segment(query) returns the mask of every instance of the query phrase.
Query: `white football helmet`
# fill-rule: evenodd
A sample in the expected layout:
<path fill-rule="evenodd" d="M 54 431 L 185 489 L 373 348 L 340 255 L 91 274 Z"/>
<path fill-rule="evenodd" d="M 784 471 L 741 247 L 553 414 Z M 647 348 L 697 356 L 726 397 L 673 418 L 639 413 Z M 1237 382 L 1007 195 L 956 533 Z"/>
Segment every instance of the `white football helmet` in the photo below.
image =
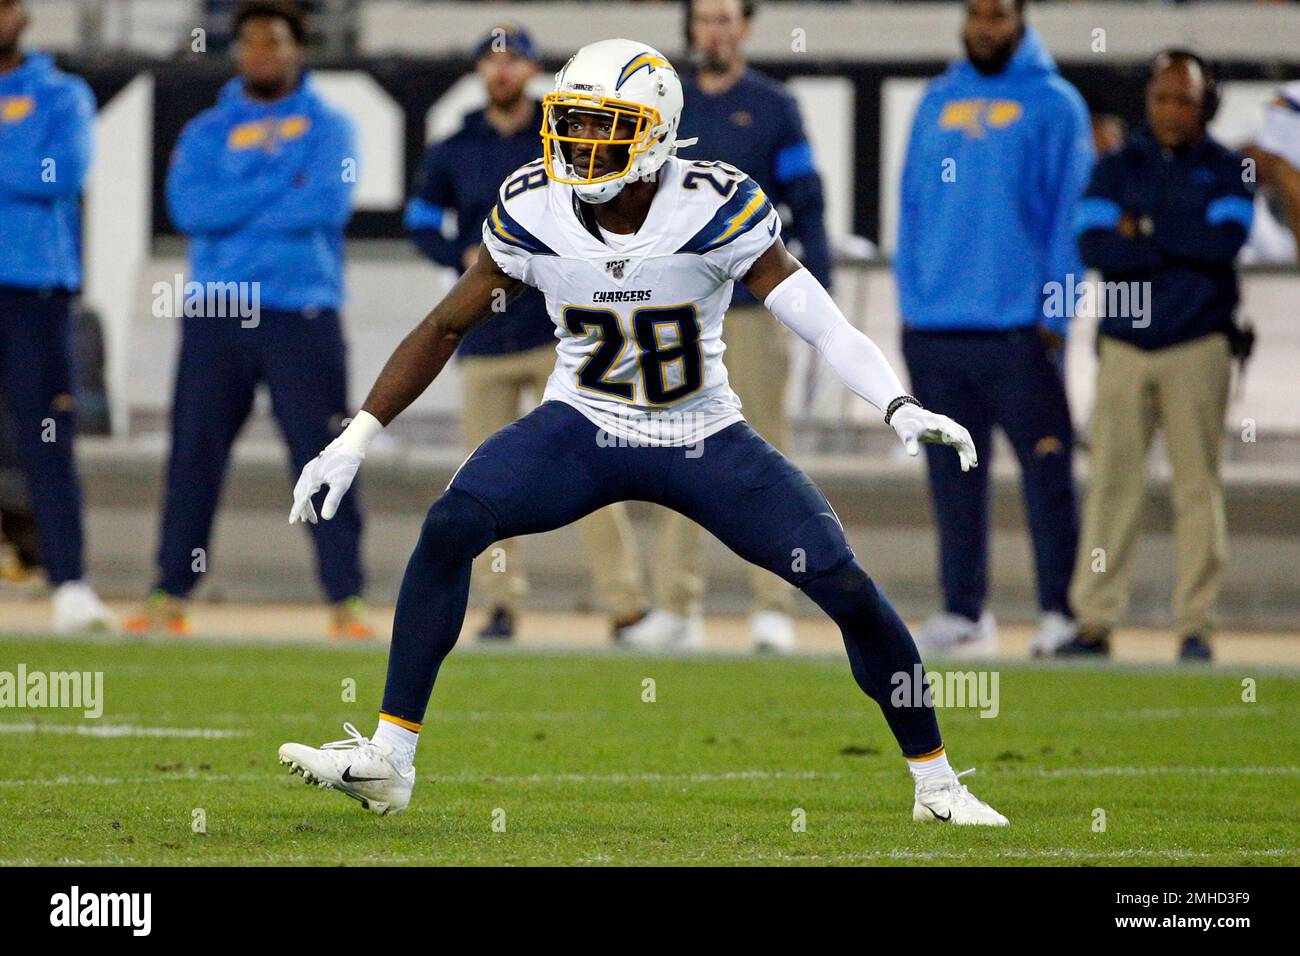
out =
<path fill-rule="evenodd" d="M 682 85 L 675 70 L 662 54 L 645 44 L 627 39 L 609 39 L 582 47 L 556 75 L 556 90 L 543 98 L 542 138 L 546 173 L 555 181 L 573 185 L 580 199 L 589 203 L 607 203 L 628 183 L 652 176 L 679 147 L 694 142 L 676 140 L 683 103 Z M 574 114 L 605 121 L 585 124 L 576 136 L 566 122 Z"/>

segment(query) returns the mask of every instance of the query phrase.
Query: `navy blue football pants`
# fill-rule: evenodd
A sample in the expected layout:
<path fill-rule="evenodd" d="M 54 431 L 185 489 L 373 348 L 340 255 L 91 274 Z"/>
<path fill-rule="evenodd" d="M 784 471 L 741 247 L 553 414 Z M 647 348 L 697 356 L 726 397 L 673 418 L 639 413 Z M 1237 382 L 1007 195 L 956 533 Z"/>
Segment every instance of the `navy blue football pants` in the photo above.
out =
<path fill-rule="evenodd" d="M 601 430 L 571 406 L 551 400 L 489 438 L 471 455 L 427 514 L 399 592 L 382 711 L 405 720 L 422 723 L 439 667 L 459 637 L 467 602 L 472 559 L 495 541 L 565 526 L 600 508 L 619 501 L 642 500 L 668 507 L 699 523 L 741 557 L 775 573 L 802 590 L 831 616 L 841 629 L 855 680 L 880 706 L 905 756 L 930 754 L 942 744 L 932 706 L 890 701 L 897 674 L 912 682 L 921 665 L 916 646 L 901 619 L 855 559 L 832 508 L 811 480 L 743 422 L 731 425 L 693 447 L 608 447 Z"/>
<path fill-rule="evenodd" d="M 250 414 L 258 385 L 264 381 L 270 393 L 272 409 L 288 447 L 291 481 L 295 481 L 304 466 L 338 435 L 347 412 L 346 349 L 337 312 L 304 313 L 262 309 L 256 326 L 244 328 L 238 318 L 188 317 L 184 319 L 172 414 L 172 446 L 166 474 L 166 491 L 158 559 L 159 575 L 156 587 L 175 597 L 188 596 L 208 562 L 210 533 L 232 444 Z M 359 552 L 362 526 L 355 483 L 331 521 L 307 525 L 314 541 L 320 579 L 329 601 L 339 601 L 361 593 L 363 583 Z M 203 549 L 204 561 L 196 561 L 196 549 Z M 316 499 L 318 513 L 324 491 Z"/>
<path fill-rule="evenodd" d="M 989 485 L 992 463 L 992 434 L 995 424 L 1006 433 L 1020 464 L 1024 497 L 1034 553 L 1038 599 L 1041 610 L 1069 613 L 1068 591 L 1078 537 L 1078 515 L 1072 472 L 1073 432 L 1061 370 L 1033 328 L 999 332 L 927 332 L 904 330 L 903 351 L 915 396 L 930 410 L 953 418 L 969 430 L 980 457 L 980 467 L 964 473 L 951 449 L 926 445 L 927 464 L 939 535 L 941 579 L 946 611 L 976 620 L 983 610 L 988 589 Z"/>
<path fill-rule="evenodd" d="M 72 365 L 72 295 L 63 290 L 31 290 L 0 286 L 0 390 L 9 409 L 18 456 L 25 473 L 47 574 L 53 585 L 83 577 L 82 497 L 74 455 L 75 430 Z"/>

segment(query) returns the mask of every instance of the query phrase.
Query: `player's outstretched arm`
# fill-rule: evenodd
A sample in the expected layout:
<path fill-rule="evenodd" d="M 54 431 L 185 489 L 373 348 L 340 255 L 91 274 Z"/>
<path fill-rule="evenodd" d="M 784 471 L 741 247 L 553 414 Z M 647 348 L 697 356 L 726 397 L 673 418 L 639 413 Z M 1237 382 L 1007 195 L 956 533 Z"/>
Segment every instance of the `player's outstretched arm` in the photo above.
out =
<path fill-rule="evenodd" d="M 885 413 L 885 422 L 895 429 L 909 455 L 917 455 L 920 443 L 948 444 L 956 449 L 963 471 L 978 465 L 977 453 L 967 429 L 951 419 L 925 410 L 916 399 L 907 394 L 899 378 L 874 342 L 848 322 L 825 289 L 788 251 L 779 237 L 756 261 L 742 280 L 748 289 L 774 316 L 817 350 L 849 389 Z"/>
<path fill-rule="evenodd" d="M 479 257 L 435 308 L 400 343 L 383 368 L 360 411 L 343 433 L 305 467 L 294 489 L 294 501 L 289 520 L 316 523 L 317 515 L 311 499 L 323 485 L 330 488 L 321 510 L 321 518 L 332 519 L 344 494 L 349 488 L 373 438 L 428 387 L 445 366 L 465 335 L 500 311 L 523 290 L 524 284 L 502 272 L 485 248 L 480 248 Z"/>
<path fill-rule="evenodd" d="M 449 360 L 465 335 L 485 322 L 523 291 L 525 284 L 503 273 L 484 246 L 480 246 L 478 257 L 443 299 L 401 342 L 385 365 L 363 405 L 363 414 L 370 414 L 385 426 L 423 393 Z"/>

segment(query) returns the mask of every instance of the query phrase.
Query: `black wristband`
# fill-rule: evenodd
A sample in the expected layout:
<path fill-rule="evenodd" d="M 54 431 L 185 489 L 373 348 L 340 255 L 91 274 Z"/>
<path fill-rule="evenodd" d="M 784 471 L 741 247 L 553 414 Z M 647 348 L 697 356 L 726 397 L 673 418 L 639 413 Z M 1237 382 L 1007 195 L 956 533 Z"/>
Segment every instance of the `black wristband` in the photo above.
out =
<path fill-rule="evenodd" d="M 884 421 L 886 425 L 890 424 L 892 416 L 901 407 L 908 404 L 923 408 L 922 403 L 914 397 L 908 394 L 904 394 L 893 399 L 889 404 L 885 413 Z"/>

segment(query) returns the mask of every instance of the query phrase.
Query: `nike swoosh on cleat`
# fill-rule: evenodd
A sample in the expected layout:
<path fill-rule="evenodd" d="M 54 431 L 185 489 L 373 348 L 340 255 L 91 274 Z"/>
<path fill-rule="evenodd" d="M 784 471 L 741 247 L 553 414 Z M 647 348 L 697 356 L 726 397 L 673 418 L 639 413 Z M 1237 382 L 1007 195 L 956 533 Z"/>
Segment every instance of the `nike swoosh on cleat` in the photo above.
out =
<path fill-rule="evenodd" d="M 379 781 L 385 779 L 382 777 L 357 777 L 350 775 L 350 766 L 343 771 L 341 776 L 341 780 L 348 783 L 359 782 L 366 782 Z"/>
<path fill-rule="evenodd" d="M 930 811 L 936 820 L 943 822 L 949 822 L 951 819 L 951 811 L 948 811 L 947 816 L 941 816 L 929 806 L 925 808 Z"/>

